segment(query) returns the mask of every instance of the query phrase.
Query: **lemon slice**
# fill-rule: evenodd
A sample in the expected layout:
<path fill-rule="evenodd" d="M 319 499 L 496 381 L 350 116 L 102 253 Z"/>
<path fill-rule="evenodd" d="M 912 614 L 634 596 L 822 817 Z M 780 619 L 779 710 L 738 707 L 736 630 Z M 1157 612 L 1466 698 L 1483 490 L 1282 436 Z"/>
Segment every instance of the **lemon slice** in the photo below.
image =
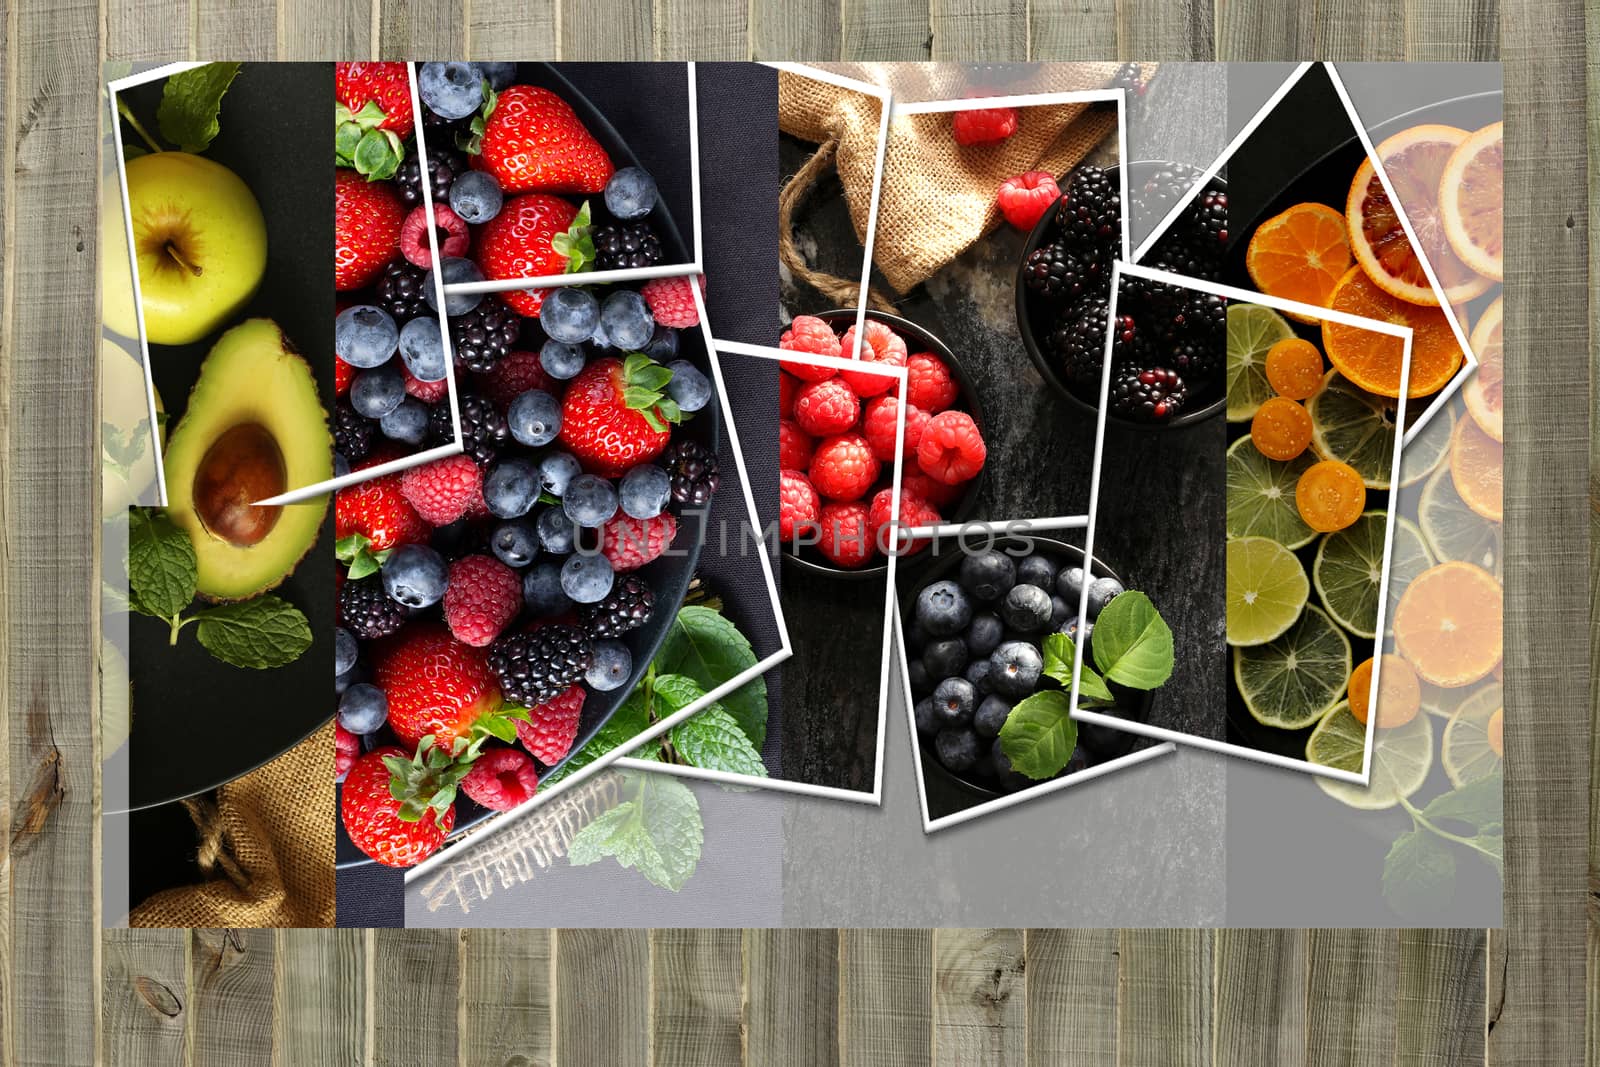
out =
<path fill-rule="evenodd" d="M 1377 610 L 1381 587 L 1387 518 L 1383 511 L 1368 511 L 1347 528 L 1324 536 L 1318 548 L 1313 566 L 1313 581 L 1323 606 L 1340 625 L 1363 638 L 1372 639 L 1376 636 Z"/>
<path fill-rule="evenodd" d="M 1354 468 L 1368 488 L 1382 490 L 1389 488 L 1396 441 L 1394 413 L 1384 402 L 1355 386 L 1336 371 L 1330 371 L 1319 391 L 1305 402 L 1313 424 L 1312 447 L 1320 458 L 1338 460 Z"/>
<path fill-rule="evenodd" d="M 1368 786 L 1318 776 L 1316 783 L 1324 792 L 1350 807 L 1365 810 L 1380 810 L 1392 807 L 1421 788 L 1427 777 L 1433 761 L 1433 726 L 1429 715 L 1418 715 L 1402 726 L 1377 732 L 1374 739 L 1373 755 Z M 1340 703 L 1320 722 L 1307 744 L 1307 760 L 1320 765 L 1360 773 L 1366 729 L 1351 714 L 1347 703 Z"/>
<path fill-rule="evenodd" d="M 1264 644 L 1280 636 L 1295 623 L 1308 599 L 1309 585 L 1303 566 L 1291 551 L 1277 542 L 1263 537 L 1247 537 L 1228 541 L 1226 548 L 1226 639 L 1228 644 L 1244 646 Z"/>
<path fill-rule="evenodd" d="M 1457 494 L 1448 464 L 1441 464 L 1425 484 L 1418 505 L 1418 522 L 1428 546 L 1437 560 L 1468 562 L 1481 567 L 1493 574 L 1498 574 L 1503 553 L 1501 526 L 1486 519 L 1471 510 Z"/>
<path fill-rule="evenodd" d="M 1227 310 L 1227 398 L 1226 417 L 1228 422 L 1241 422 L 1250 420 L 1262 403 L 1274 394 L 1265 372 L 1266 356 L 1272 345 L 1293 335 L 1292 328 L 1286 319 L 1271 308 L 1253 304 L 1229 303 Z"/>
<path fill-rule="evenodd" d="M 1489 745 L 1487 729 L 1489 718 L 1503 706 L 1503 687 L 1497 683 L 1490 683 L 1475 691 L 1460 704 L 1445 726 L 1441 755 L 1444 770 L 1452 783 L 1456 787 L 1499 770 L 1503 762 L 1502 756 L 1496 754 Z"/>
<path fill-rule="evenodd" d="M 1256 536 L 1265 537 L 1291 548 L 1307 545 L 1316 535 L 1300 516 L 1295 497 L 1295 487 L 1301 475 L 1315 460 L 1306 453 L 1288 462 L 1273 461 L 1264 456 L 1254 447 L 1250 435 L 1245 435 L 1228 448 L 1226 461 L 1227 514 L 1226 527 L 1228 538 Z"/>
<path fill-rule="evenodd" d="M 1300 619 L 1281 638 L 1264 645 L 1234 649 L 1234 680 L 1250 713 L 1261 724 L 1287 730 L 1302 729 L 1316 723 L 1343 696 L 1351 669 L 1351 647 L 1347 637 L 1322 610 L 1308 605 Z"/>
<path fill-rule="evenodd" d="M 1403 447 L 1401 463 L 1401 487 L 1409 487 L 1422 481 L 1435 471 L 1441 462 L 1449 453 L 1456 416 L 1453 406 L 1443 405 L 1419 434 Z"/>

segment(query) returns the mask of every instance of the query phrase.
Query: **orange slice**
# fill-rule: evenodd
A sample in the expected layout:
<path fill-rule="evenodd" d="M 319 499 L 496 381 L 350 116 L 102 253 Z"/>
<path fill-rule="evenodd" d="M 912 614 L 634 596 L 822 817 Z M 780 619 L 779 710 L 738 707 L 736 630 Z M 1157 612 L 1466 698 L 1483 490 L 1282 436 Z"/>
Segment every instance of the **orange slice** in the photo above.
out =
<path fill-rule="evenodd" d="M 1254 284 L 1263 293 L 1325 308 L 1335 284 L 1351 264 L 1351 253 L 1344 220 L 1335 209 L 1321 203 L 1303 203 L 1295 205 L 1260 225 L 1250 239 L 1246 254 L 1246 268 Z M 1289 314 L 1298 321 L 1309 322 L 1311 317 Z"/>
<path fill-rule="evenodd" d="M 1366 488 L 1362 477 L 1350 466 L 1337 460 L 1323 460 L 1314 464 L 1302 473 L 1296 485 L 1296 504 L 1302 520 L 1315 531 L 1329 533 L 1347 528 L 1360 517 L 1365 508 Z"/>
<path fill-rule="evenodd" d="M 1495 123 L 1471 134 L 1461 141 L 1445 164 L 1439 183 L 1439 210 L 1444 234 L 1455 255 L 1467 266 L 1487 279 L 1503 281 L 1503 123 Z"/>
<path fill-rule="evenodd" d="M 1406 659 L 1422 680 L 1444 688 L 1460 688 L 1488 676 L 1499 662 L 1503 649 L 1502 586 L 1488 572 L 1472 564 L 1452 560 L 1429 569 L 1411 581 L 1396 607 L 1393 631 L 1397 652 Z"/>
<path fill-rule="evenodd" d="M 1469 344 L 1479 361 L 1478 369 L 1462 388 L 1467 409 L 1482 430 L 1496 441 L 1503 441 L 1503 400 L 1504 378 L 1503 353 L 1503 298 L 1497 298 L 1482 314 L 1469 337 Z"/>
<path fill-rule="evenodd" d="M 1292 460 L 1305 451 L 1312 439 L 1313 427 L 1310 415 L 1301 403 L 1276 395 L 1266 400 L 1252 419 L 1250 436 L 1257 450 L 1268 459 L 1286 462 Z"/>
<path fill-rule="evenodd" d="M 1415 671 L 1402 657 L 1385 653 L 1382 660 L 1381 683 L 1378 701 L 1378 726 L 1384 730 L 1405 725 L 1415 717 L 1421 707 L 1421 688 Z M 1350 712 L 1364 726 L 1368 719 L 1371 701 L 1371 680 L 1373 661 L 1370 657 L 1352 671 L 1348 686 Z"/>
<path fill-rule="evenodd" d="M 1487 743 L 1490 750 L 1498 757 L 1504 757 L 1503 718 L 1503 707 L 1492 712 L 1486 724 Z"/>
<path fill-rule="evenodd" d="M 1478 425 L 1474 418 L 1458 420 L 1452 439 L 1450 454 L 1450 471 L 1457 493 L 1472 511 L 1494 523 L 1503 520 L 1503 445 L 1486 434 Z"/>
<path fill-rule="evenodd" d="M 1380 289 L 1360 267 L 1353 267 L 1338 281 L 1330 300 L 1331 309 L 1412 328 L 1413 338 L 1408 397 L 1428 396 L 1448 384 L 1465 358 L 1444 314 L 1438 307 L 1424 307 L 1401 300 Z M 1402 339 L 1359 328 L 1325 321 L 1322 328 L 1323 346 L 1328 359 L 1344 377 L 1369 392 L 1392 398 L 1399 396 L 1403 356 Z"/>
<path fill-rule="evenodd" d="M 1276 342 L 1268 351 L 1265 368 L 1269 385 L 1282 397 L 1292 400 L 1307 400 L 1323 386 L 1324 370 L 1321 352 L 1310 342 L 1298 337 L 1292 337 Z"/>

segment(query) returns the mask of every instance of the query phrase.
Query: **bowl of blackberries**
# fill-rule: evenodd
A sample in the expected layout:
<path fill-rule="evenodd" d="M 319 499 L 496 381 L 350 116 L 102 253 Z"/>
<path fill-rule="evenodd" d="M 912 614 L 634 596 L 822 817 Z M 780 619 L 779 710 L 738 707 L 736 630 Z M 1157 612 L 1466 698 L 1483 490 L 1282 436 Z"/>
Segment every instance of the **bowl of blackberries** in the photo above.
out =
<path fill-rule="evenodd" d="M 1017 315 L 1024 347 L 1044 380 L 1074 405 L 1089 413 L 1098 412 L 1108 321 L 1112 315 L 1111 282 L 1114 261 L 1131 253 L 1122 249 L 1121 171 L 1084 163 L 1072 171 L 1054 208 L 1042 217 L 1025 242 L 1016 284 Z M 1222 298 L 1180 286 L 1123 275 L 1116 301 L 1107 425 L 1154 431 L 1183 428 L 1220 415 L 1226 407 L 1226 303 Z M 1226 182 L 1213 177 L 1191 201 L 1140 265 L 1187 278 L 1219 281 L 1229 239 Z M 1129 186 L 1136 212 L 1147 217 L 1158 204 L 1165 213 L 1200 176 L 1192 167 L 1155 161 L 1129 163 Z"/>
<path fill-rule="evenodd" d="M 907 678 L 923 765 L 951 779 L 969 793 L 992 798 L 1050 780 L 1029 778 L 1013 769 L 998 737 L 1014 707 L 1037 692 L 1067 687 L 1047 673 L 1045 646 L 1052 634 L 1092 642 L 1095 618 L 1126 587 L 1114 571 L 1097 558 L 1085 572 L 1083 549 L 1033 534 L 988 538 L 980 545 L 952 538 L 940 542 L 939 563 L 923 582 L 907 587 L 900 604 L 906 642 Z M 1077 748 L 1057 778 L 1127 754 L 1138 740 L 1133 734 L 1079 723 Z M 1147 721 L 1152 694 L 1112 685 L 1118 717 Z M 1087 614 L 1079 615 L 1080 596 L 1088 584 Z"/>

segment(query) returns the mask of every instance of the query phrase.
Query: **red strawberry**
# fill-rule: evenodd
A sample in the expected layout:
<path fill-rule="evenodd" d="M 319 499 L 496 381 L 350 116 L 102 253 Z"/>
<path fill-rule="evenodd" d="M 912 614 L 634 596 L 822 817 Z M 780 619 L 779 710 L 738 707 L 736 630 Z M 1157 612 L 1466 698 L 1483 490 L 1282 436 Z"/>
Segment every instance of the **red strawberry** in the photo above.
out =
<path fill-rule="evenodd" d="M 583 125 L 569 105 L 556 94 L 539 86 L 513 85 L 500 92 L 487 121 L 481 143 L 481 162 L 507 193 L 538 191 L 569 193 L 602 193 L 614 170 L 610 157 Z"/>
<path fill-rule="evenodd" d="M 587 210 L 582 214 L 563 198 L 534 193 L 509 199 L 496 216 L 479 231 L 476 255 L 477 262 L 487 279 L 517 279 L 564 274 L 576 256 L 580 262 L 585 254 L 592 259 L 592 245 L 586 234 L 588 223 Z M 525 317 L 536 317 L 542 304 L 544 289 L 506 291 L 500 295 L 504 301 Z M 574 246 L 588 245 L 588 252 L 579 251 Z"/>
<path fill-rule="evenodd" d="M 336 396 L 345 396 L 356 373 L 356 369 L 335 354 L 335 380 Z"/>
<path fill-rule="evenodd" d="M 405 154 L 403 142 L 411 136 L 414 125 L 409 79 L 405 62 L 352 62 L 336 64 L 335 81 L 336 163 L 342 167 L 353 167 L 369 180 L 387 179 L 395 173 Z"/>
<path fill-rule="evenodd" d="M 436 526 L 446 525 L 467 514 L 481 497 L 482 473 L 476 462 L 468 455 L 454 455 L 408 470 L 401 475 L 400 488 L 405 498 L 422 518 Z"/>
<path fill-rule="evenodd" d="M 405 212 L 404 206 L 387 182 L 367 182 L 353 171 L 341 169 L 336 172 L 336 220 L 335 287 L 340 291 L 359 289 L 374 281 L 397 251 Z"/>
<path fill-rule="evenodd" d="M 493 369 L 479 379 L 482 384 L 480 391 L 502 412 L 507 409 L 517 396 L 526 391 L 536 389 L 555 392 L 552 388 L 555 383 L 543 369 L 537 353 L 529 351 L 512 351 L 496 363 Z"/>
<path fill-rule="evenodd" d="M 451 564 L 443 605 L 444 615 L 451 634 L 461 642 L 476 647 L 488 646 L 522 608 L 521 580 L 514 570 L 493 556 L 472 554 Z"/>
<path fill-rule="evenodd" d="M 671 543 L 676 534 L 677 522 L 673 515 L 665 512 L 650 519 L 638 519 L 619 512 L 601 528 L 600 551 L 612 565 L 614 572 L 625 572 L 637 569 L 659 557 Z"/>
<path fill-rule="evenodd" d="M 401 492 L 399 475 L 388 475 L 338 490 L 335 497 L 336 539 L 341 542 L 352 537 L 360 537 L 366 547 L 376 553 L 406 543 L 426 542 L 431 533 L 431 526 L 420 517 Z"/>
<path fill-rule="evenodd" d="M 525 753 L 513 748 L 495 748 L 482 752 L 460 784 L 461 791 L 481 806 L 498 811 L 507 811 L 518 807 L 534 794 L 538 781 L 537 773 L 532 761 Z"/>
<path fill-rule="evenodd" d="M 501 702 L 500 690 L 488 666 L 486 653 L 454 639 L 441 625 L 413 622 L 385 649 L 377 664 L 374 681 L 387 695 L 390 725 L 396 736 L 409 745 L 416 745 L 424 735 L 432 735 L 438 745 L 448 750 L 457 739 L 470 736 L 473 725 L 486 713 L 497 711 Z"/>
<path fill-rule="evenodd" d="M 620 477 L 628 468 L 657 457 L 670 439 L 669 424 L 679 420 L 676 406 L 666 401 L 663 391 L 672 374 L 644 354 L 633 353 L 622 359 L 611 357 L 591 360 L 571 383 L 564 397 L 560 441 L 591 471 L 605 477 Z"/>
<path fill-rule="evenodd" d="M 436 851 L 454 826 L 453 782 L 446 793 L 446 779 L 456 774 L 457 767 L 443 750 L 431 747 L 414 758 L 400 747 L 391 745 L 377 748 L 358 759 L 345 780 L 340 799 L 341 820 L 351 841 L 366 855 L 384 865 L 403 868 L 415 865 Z M 403 799 L 393 796 L 393 780 L 398 779 Z M 443 756 L 444 766 L 428 766 Z"/>
<path fill-rule="evenodd" d="M 548 767 L 562 759 L 571 748 L 577 734 L 586 692 L 581 684 L 574 684 L 547 702 L 528 710 L 527 720 L 517 719 L 516 726 L 517 738 L 533 756 Z"/>

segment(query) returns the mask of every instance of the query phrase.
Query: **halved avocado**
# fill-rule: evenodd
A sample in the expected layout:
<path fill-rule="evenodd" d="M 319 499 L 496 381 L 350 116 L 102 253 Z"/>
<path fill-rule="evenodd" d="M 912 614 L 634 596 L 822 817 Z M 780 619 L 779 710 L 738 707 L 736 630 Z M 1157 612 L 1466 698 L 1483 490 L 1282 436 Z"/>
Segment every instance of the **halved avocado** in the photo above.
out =
<path fill-rule="evenodd" d="M 327 509 L 327 495 L 297 505 L 256 507 L 253 502 L 332 478 L 332 437 L 312 372 L 273 320 L 251 319 L 231 329 L 220 338 L 205 359 L 183 415 L 172 430 L 164 455 L 169 515 L 192 537 L 198 560 L 198 591 L 214 600 L 241 600 L 275 587 L 291 573 L 316 540 Z"/>

